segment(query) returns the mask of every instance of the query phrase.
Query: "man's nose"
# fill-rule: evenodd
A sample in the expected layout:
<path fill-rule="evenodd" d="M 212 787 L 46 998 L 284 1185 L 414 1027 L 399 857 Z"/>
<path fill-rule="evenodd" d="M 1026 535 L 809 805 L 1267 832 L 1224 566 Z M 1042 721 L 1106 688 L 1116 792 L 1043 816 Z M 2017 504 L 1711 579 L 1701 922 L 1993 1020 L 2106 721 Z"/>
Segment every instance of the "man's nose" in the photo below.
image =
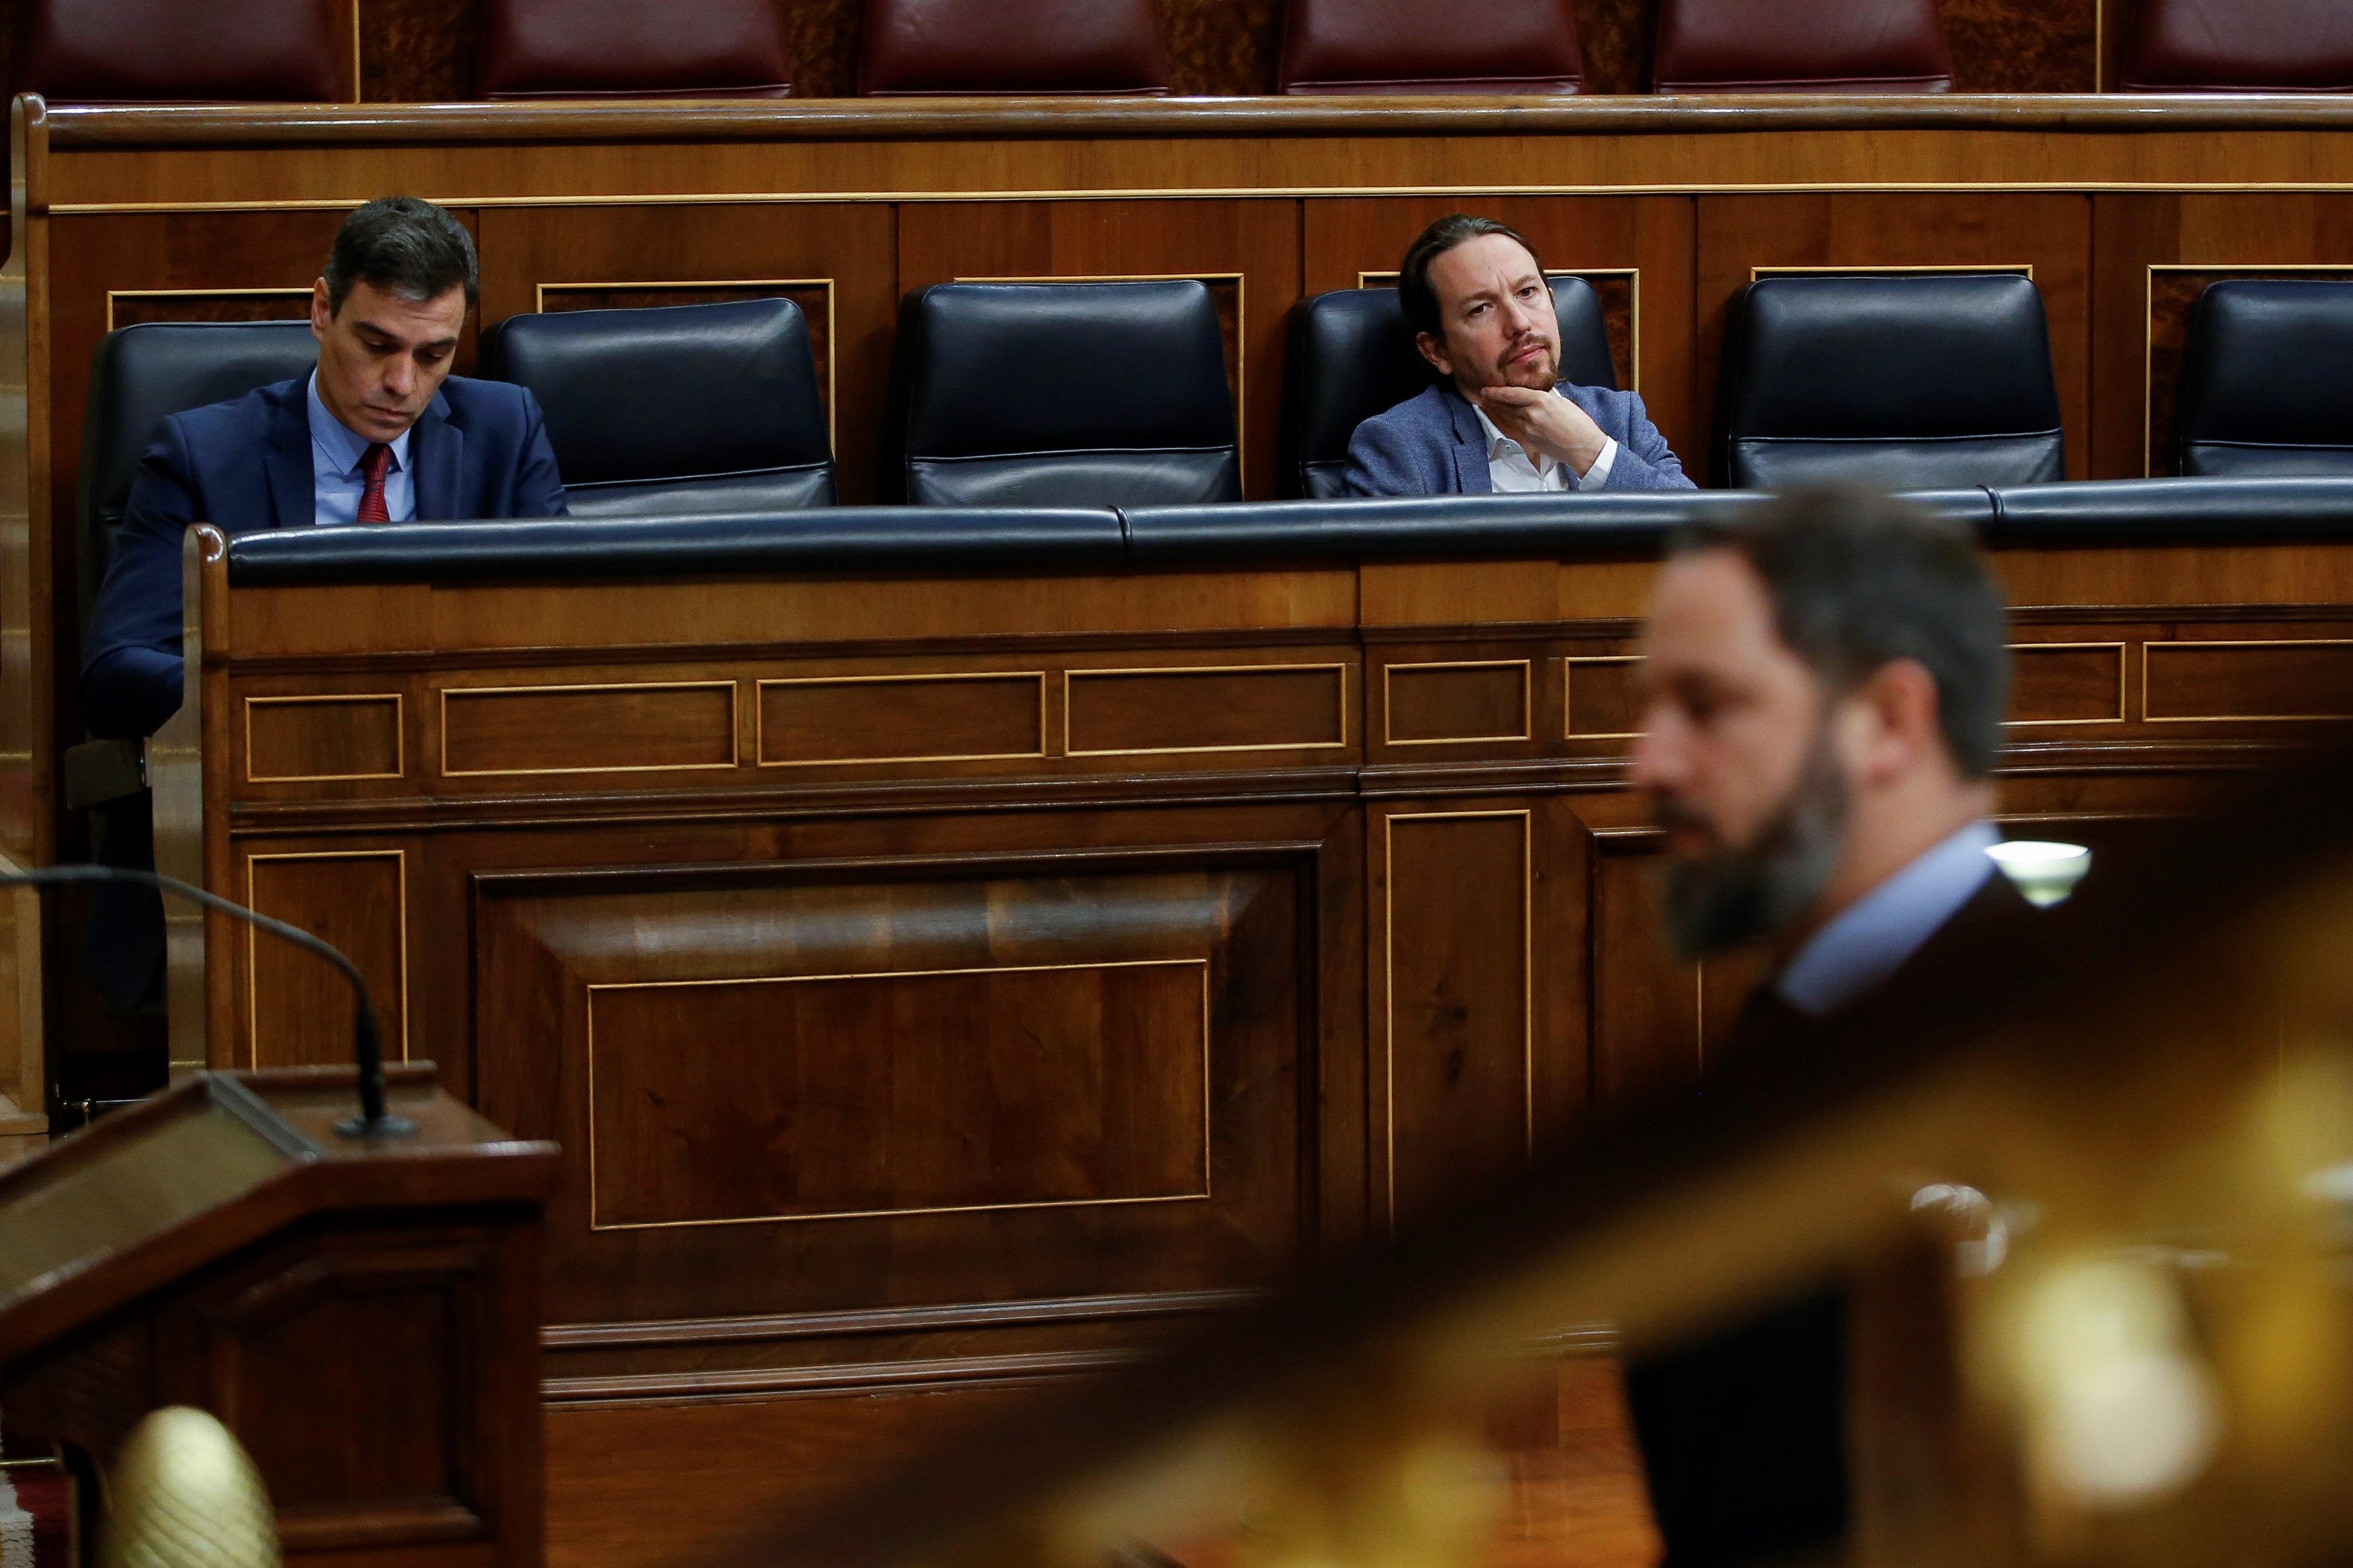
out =
<path fill-rule="evenodd" d="M 404 398 L 410 395 L 416 384 L 416 369 L 412 361 L 406 354 L 395 356 L 389 366 L 385 378 L 385 384 L 387 390 Z"/>
<path fill-rule="evenodd" d="M 1525 331 L 1532 320 L 1531 312 L 1514 299 L 1507 295 L 1502 305 L 1502 321 L 1509 336 L 1515 337 Z"/>

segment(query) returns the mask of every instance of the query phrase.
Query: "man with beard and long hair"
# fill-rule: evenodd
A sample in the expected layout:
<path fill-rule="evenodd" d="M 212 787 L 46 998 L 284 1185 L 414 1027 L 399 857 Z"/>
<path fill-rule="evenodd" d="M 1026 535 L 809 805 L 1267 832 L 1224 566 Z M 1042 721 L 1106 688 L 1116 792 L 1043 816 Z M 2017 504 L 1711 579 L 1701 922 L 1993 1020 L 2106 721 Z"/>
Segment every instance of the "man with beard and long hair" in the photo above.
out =
<path fill-rule="evenodd" d="M 1912 505 L 1866 490 L 1837 489 L 1788 494 L 1746 521 L 1694 526 L 1677 538 L 1658 579 L 1645 639 L 1643 717 L 1630 772 L 1669 838 L 1665 905 L 1669 939 L 1688 958 L 1762 943 L 1772 962 L 1735 1030 L 1736 1052 L 1801 1049 L 1805 1036 L 1939 962 L 1938 952 L 2033 914 L 1984 852 L 2000 837 L 1989 817 L 2010 670 L 2003 598 L 1970 537 Z M 1629 1369 L 1629 1392 L 1669 1568 L 1760 1561 L 1832 1547 L 1846 1527 L 1846 1297 L 1831 1289 Z"/>
<path fill-rule="evenodd" d="M 1353 496 L 1387 496 L 1694 488 L 1635 393 L 1561 381 L 1561 339 L 1551 289 L 1532 245 L 1519 232 L 1496 220 L 1456 213 L 1439 219 L 1416 238 L 1402 260 L 1398 288 L 1400 305 L 1420 353 L 1437 377 L 1430 388 L 1358 426 L 1350 443 L 1344 483 Z"/>

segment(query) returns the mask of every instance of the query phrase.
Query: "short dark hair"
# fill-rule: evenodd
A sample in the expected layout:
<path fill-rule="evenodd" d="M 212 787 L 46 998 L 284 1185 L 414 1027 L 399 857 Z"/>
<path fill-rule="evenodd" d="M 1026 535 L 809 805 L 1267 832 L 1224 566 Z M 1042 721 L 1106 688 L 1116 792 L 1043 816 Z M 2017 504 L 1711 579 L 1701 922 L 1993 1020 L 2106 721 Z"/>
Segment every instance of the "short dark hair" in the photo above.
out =
<path fill-rule="evenodd" d="M 1533 245 L 1519 231 L 1497 220 L 1457 213 L 1440 218 L 1425 228 L 1409 247 L 1400 265 L 1398 287 L 1400 301 L 1406 319 L 1416 332 L 1442 337 L 1439 302 L 1430 282 L 1430 270 L 1439 256 L 1470 240 L 1490 235 L 1500 235 L 1518 242 L 1537 262 L 1538 274 L 1544 270 Z"/>
<path fill-rule="evenodd" d="M 478 302 L 480 283 L 477 254 L 471 236 L 449 212 L 431 203 L 405 195 L 374 199 L 349 215 L 337 231 L 324 271 L 331 314 L 338 314 L 353 284 L 362 279 L 416 301 L 430 300 L 462 283 L 469 310 Z"/>
<path fill-rule="evenodd" d="M 1862 487 L 1834 486 L 1793 491 L 1772 500 L 1759 514 L 1687 525 L 1671 544 L 1672 556 L 1723 548 L 1737 553 L 1756 573 L 1771 598 L 1779 638 L 1835 693 L 1850 690 L 1893 660 L 1910 658 L 1921 664 L 1935 680 L 1941 735 L 1960 774 L 1976 780 L 1990 774 L 1999 748 L 2010 675 L 2005 603 L 2000 590 L 1968 530 L 1936 517 L 1916 504 Z"/>

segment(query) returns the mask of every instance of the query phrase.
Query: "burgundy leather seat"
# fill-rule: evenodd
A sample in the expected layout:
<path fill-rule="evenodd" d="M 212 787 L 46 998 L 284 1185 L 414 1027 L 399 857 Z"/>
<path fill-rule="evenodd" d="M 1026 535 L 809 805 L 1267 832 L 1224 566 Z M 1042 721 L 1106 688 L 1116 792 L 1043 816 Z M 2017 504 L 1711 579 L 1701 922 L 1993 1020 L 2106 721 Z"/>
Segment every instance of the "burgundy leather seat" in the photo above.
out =
<path fill-rule="evenodd" d="M 486 0 L 477 86 L 483 99 L 552 97 L 784 97 L 789 95 L 792 68 L 782 9 L 776 0 Z"/>
<path fill-rule="evenodd" d="M 2126 91 L 2271 91 L 2337 92 L 2353 90 L 2353 8 L 2341 0 L 2140 0 L 2126 21 L 2117 89 Z"/>
<path fill-rule="evenodd" d="M 1654 72 L 1655 91 L 1662 93 L 1748 92 L 1934 92 L 1952 89 L 1954 68 L 1934 0 L 1662 0 Z"/>
<path fill-rule="evenodd" d="M 1290 0 L 1278 82 L 1284 94 L 1472 92 L 1555 94 L 1577 93 L 1583 86 L 1583 64 L 1569 0 L 1482 0 L 1471 5 L 1440 5 L 1427 0 Z"/>
<path fill-rule="evenodd" d="M 1164 94 L 1169 90 L 1170 74 L 1155 0 L 1027 0 L 1018 7 L 997 0 L 865 0 L 859 89 L 868 95 L 949 94 Z"/>
<path fill-rule="evenodd" d="M 22 42 L 14 91 L 40 93 L 53 103 L 173 101 L 338 101 L 350 96 L 337 66 L 335 0 L 237 0 L 234 5 L 201 5 L 184 0 L 25 0 Z"/>

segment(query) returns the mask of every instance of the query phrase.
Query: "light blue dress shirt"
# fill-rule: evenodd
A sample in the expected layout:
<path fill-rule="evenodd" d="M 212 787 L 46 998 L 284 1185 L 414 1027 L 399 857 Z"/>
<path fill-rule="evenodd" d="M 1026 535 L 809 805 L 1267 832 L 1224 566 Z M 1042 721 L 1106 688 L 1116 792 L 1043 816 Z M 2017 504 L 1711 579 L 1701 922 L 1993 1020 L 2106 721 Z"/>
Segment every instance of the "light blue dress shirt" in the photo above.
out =
<path fill-rule="evenodd" d="M 315 368 L 308 383 L 309 418 L 314 480 L 314 522 L 320 525 L 354 524 L 365 485 L 361 465 L 370 441 L 345 427 L 329 410 L 319 395 Z M 411 429 L 391 442 L 392 462 L 385 474 L 385 497 L 390 521 L 414 521 L 416 506 L 408 460 Z"/>
<path fill-rule="evenodd" d="M 1885 980 L 1979 891 L 1988 877 L 1999 873 L 1986 850 L 2001 840 L 1993 824 L 1981 820 L 1965 827 L 1915 859 L 1829 921 L 1807 942 L 1782 972 L 1777 987 L 1784 1002 L 1812 1017 L 1827 1017 Z"/>

